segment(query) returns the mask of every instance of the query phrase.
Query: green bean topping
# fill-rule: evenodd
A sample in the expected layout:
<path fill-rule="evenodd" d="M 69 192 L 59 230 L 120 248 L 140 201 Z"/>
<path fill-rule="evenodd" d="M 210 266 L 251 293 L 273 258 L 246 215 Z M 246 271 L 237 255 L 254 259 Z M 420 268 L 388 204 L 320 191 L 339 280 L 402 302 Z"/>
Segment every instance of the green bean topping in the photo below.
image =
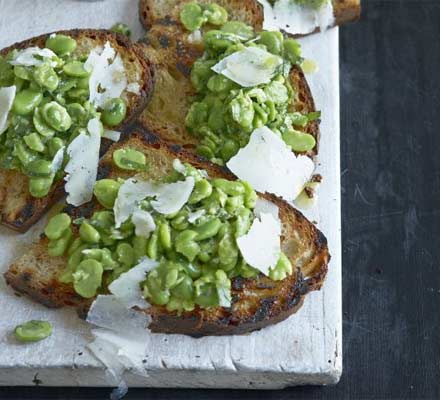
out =
<path fill-rule="evenodd" d="M 72 121 L 70 116 L 65 108 L 56 102 L 51 102 L 44 105 L 41 111 L 43 117 L 46 123 L 58 132 L 62 132 L 66 131 L 71 127 Z"/>
<path fill-rule="evenodd" d="M 311 150 L 315 147 L 316 143 L 315 139 L 312 135 L 305 133 L 293 130 L 289 130 L 282 135 L 283 139 L 294 151 L 299 152 L 306 152 Z"/>
<path fill-rule="evenodd" d="M 113 154 L 113 159 L 115 164 L 120 168 L 126 170 L 141 170 L 145 169 L 146 165 L 146 158 L 144 154 L 134 149 L 130 148 L 123 148 L 116 150 Z"/>
<path fill-rule="evenodd" d="M 17 326 L 14 331 L 15 337 L 18 341 L 25 343 L 30 342 L 34 342 L 42 340 L 48 337 L 52 334 L 52 327 L 50 323 L 46 321 L 32 320 Z"/>
<path fill-rule="evenodd" d="M 99 203 L 105 207 L 110 209 L 113 208 L 120 186 L 120 183 L 114 180 L 110 179 L 105 179 L 98 181 L 95 185 L 94 190 L 94 194 Z"/>
<path fill-rule="evenodd" d="M 316 145 L 314 138 L 307 134 L 299 135 L 293 132 L 296 127 L 305 129 L 312 118 L 306 113 L 294 110 L 298 101 L 296 92 L 290 85 L 290 72 L 293 65 L 300 66 L 302 61 L 300 44 L 292 38 L 285 38 L 280 31 L 267 31 L 255 32 L 253 28 L 240 21 L 227 21 L 227 13 L 215 4 L 208 5 L 192 2 L 185 4 L 181 11 L 181 22 L 190 31 L 201 28 L 206 24 L 215 25 L 214 29 L 206 29 L 203 33 L 203 41 L 205 45 L 205 54 L 195 62 L 191 71 L 191 81 L 197 94 L 193 99 L 186 116 L 185 124 L 190 134 L 198 138 L 197 154 L 215 163 L 223 165 L 238 153 L 239 149 L 247 145 L 250 135 L 255 129 L 266 126 L 283 138 L 293 151 L 302 153 L 312 150 Z M 268 60 L 283 60 L 282 64 L 277 67 L 269 82 L 243 87 L 233 77 L 246 72 L 239 71 L 240 65 L 232 65 L 233 71 L 228 74 L 214 72 L 213 67 L 230 68 L 228 62 L 222 67 L 218 67 L 225 58 L 243 50 L 256 47 L 271 55 Z"/>
<path fill-rule="evenodd" d="M 183 8 L 180 15 L 181 21 L 184 26 L 190 31 L 193 31 L 201 27 L 207 20 L 207 19 L 203 14 L 201 6 L 196 3 L 192 2 L 193 3 L 187 3 Z"/>
<path fill-rule="evenodd" d="M 51 188 L 53 181 L 53 177 L 48 177 L 50 178 L 30 178 L 29 181 L 29 190 L 31 195 L 36 198 L 41 198 L 47 195 L 49 192 Z"/>
<path fill-rule="evenodd" d="M 116 230 L 114 205 L 123 181 L 106 178 L 95 183 L 94 196 L 104 208 L 98 209 L 88 218 L 83 218 L 72 221 L 68 214 L 61 213 L 51 218 L 44 231 L 49 240 L 48 247 L 50 256 L 65 257 L 66 266 L 59 276 L 61 282 L 73 284 L 75 290 L 81 297 L 90 298 L 103 292 L 110 283 L 135 266 L 145 257 L 158 261 L 159 265 L 148 274 L 145 280 L 141 283 L 146 300 L 153 304 L 165 306 L 169 311 L 183 312 L 192 310 L 197 306 L 204 308 L 215 307 L 230 307 L 232 302 L 231 291 L 231 279 L 238 276 L 254 279 L 260 272 L 246 263 L 237 245 L 237 238 L 247 234 L 255 218 L 254 209 L 256 205 L 257 194 L 247 182 L 212 179 L 188 164 L 175 164 L 176 171 L 164 177 L 163 182 L 171 183 L 183 180 L 190 176 L 194 179 L 195 184 L 187 202 L 180 211 L 167 215 L 160 214 L 151 205 L 152 197 L 147 196 L 136 203 L 136 207 L 150 214 L 154 222 L 154 230 L 148 235 L 138 236 L 136 226 L 130 217 Z M 283 252 L 276 265 L 269 270 L 269 278 L 275 280 L 284 279 L 292 273 L 292 264 Z M 127 149 L 129 154 L 134 149 Z M 120 160 L 117 156 L 115 162 Z"/>
<path fill-rule="evenodd" d="M 88 77 L 90 73 L 86 70 L 83 63 L 77 60 L 73 60 L 63 66 L 63 70 L 66 75 L 78 78 L 83 78 Z"/>
<path fill-rule="evenodd" d="M 0 139 L 0 168 L 18 170 L 28 177 L 28 188 L 31 196 L 38 198 L 47 196 L 56 182 L 63 178 L 63 170 L 68 160 L 63 158 L 61 167 L 56 171 L 49 170 L 56 154 L 63 146 L 67 149 L 71 142 L 81 133 L 87 133 L 88 122 L 97 117 L 105 126 L 110 128 L 122 124 L 127 115 L 127 103 L 121 98 L 111 98 L 101 108 L 90 102 L 90 80 L 93 70 L 85 65 L 89 55 L 79 48 L 75 38 L 61 34 L 51 34 L 46 40 L 41 53 L 35 55 L 36 65 L 11 65 L 12 60 L 17 61 L 18 50 L 13 50 L 4 56 L 0 56 L 0 88 L 15 86 L 15 95 L 11 109 L 8 113 L 7 128 Z M 121 24 L 116 29 L 124 29 Z M 50 56 L 43 56 L 47 51 Z M 99 91 L 105 89 L 98 87 Z"/>
<path fill-rule="evenodd" d="M 214 3 L 205 5 L 206 4 L 199 4 L 195 2 L 191 2 L 186 4 L 185 4 L 181 11 L 180 15 L 180 19 L 185 28 L 190 31 L 194 31 L 200 28 L 206 23 L 219 26 L 225 24 L 228 18 L 228 14 L 226 10 L 222 7 Z"/>
<path fill-rule="evenodd" d="M 70 227 L 71 221 L 70 216 L 65 213 L 61 213 L 54 216 L 50 219 L 44 231 L 45 234 L 49 239 L 54 240 L 59 239 L 66 230 Z"/>
<path fill-rule="evenodd" d="M 79 231 L 80 237 L 84 242 L 93 244 L 95 243 L 99 243 L 100 239 L 100 235 L 97 229 L 96 229 L 90 224 L 86 222 L 82 223 Z"/>
<path fill-rule="evenodd" d="M 113 127 L 119 125 L 124 119 L 126 115 L 127 109 L 126 104 L 123 99 L 118 98 L 114 98 L 107 101 L 104 107 L 102 114 L 102 122 L 108 126 Z"/>
<path fill-rule="evenodd" d="M 117 33 L 128 36 L 129 38 L 131 35 L 131 31 L 127 24 L 119 22 L 113 25 L 110 30 L 116 33 Z"/>
<path fill-rule="evenodd" d="M 73 53 L 76 49 L 77 45 L 76 41 L 72 38 L 68 36 L 60 34 L 56 35 L 52 35 L 47 39 L 45 44 L 47 48 L 48 48 L 55 52 L 57 55 L 62 56 Z"/>
<path fill-rule="evenodd" d="M 91 298 L 95 296 L 97 289 L 101 286 L 102 280 L 103 271 L 103 267 L 101 263 L 95 260 L 91 259 L 87 259 L 80 262 L 73 274 L 74 284 L 75 291 L 80 295 L 85 298 Z"/>
<path fill-rule="evenodd" d="M 25 116 L 31 114 L 36 107 L 40 104 L 43 98 L 42 93 L 30 89 L 26 89 L 16 94 L 13 105 L 13 110 L 16 114 Z"/>

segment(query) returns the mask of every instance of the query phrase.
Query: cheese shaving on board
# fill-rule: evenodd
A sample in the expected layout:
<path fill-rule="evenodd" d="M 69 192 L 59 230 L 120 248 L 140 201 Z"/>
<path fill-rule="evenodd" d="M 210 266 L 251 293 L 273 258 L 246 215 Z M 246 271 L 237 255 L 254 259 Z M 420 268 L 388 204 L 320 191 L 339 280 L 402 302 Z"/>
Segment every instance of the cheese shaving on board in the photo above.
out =
<path fill-rule="evenodd" d="M 98 295 L 92 304 L 88 313 L 86 321 L 98 327 L 112 330 L 118 332 L 125 330 L 135 335 L 145 331 L 150 321 L 148 317 L 144 314 L 126 307 L 124 303 L 119 300 L 115 295 Z"/>
<path fill-rule="evenodd" d="M 87 322 L 100 328 L 92 329 L 94 340 L 87 345 L 92 354 L 107 368 L 106 373 L 110 383 L 118 387 L 112 394 L 112 398 L 119 399 L 125 395 L 128 387 L 123 379 L 124 370 L 129 369 L 139 375 L 144 376 L 148 375 L 143 365 L 150 339 L 149 332 L 147 328 L 150 321 L 150 317 L 141 312 L 130 309 L 115 295 L 99 295 L 93 303 L 87 316 Z"/>

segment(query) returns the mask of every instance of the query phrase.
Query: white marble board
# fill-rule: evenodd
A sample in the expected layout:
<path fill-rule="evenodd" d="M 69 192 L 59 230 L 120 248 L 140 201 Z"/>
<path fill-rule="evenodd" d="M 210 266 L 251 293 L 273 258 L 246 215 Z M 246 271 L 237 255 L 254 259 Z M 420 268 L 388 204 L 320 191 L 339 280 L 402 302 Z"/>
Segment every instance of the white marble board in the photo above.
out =
<path fill-rule="evenodd" d="M 303 384 L 333 384 L 338 381 L 342 370 L 342 347 L 340 196 L 339 124 L 339 77 L 338 29 L 301 40 L 304 56 L 318 61 L 320 71 L 308 77 L 318 109 L 322 110 L 321 139 L 319 159 L 319 170 L 324 178 L 317 207 L 306 213 L 327 236 L 332 257 L 326 282 L 322 290 L 308 295 L 299 312 L 280 324 L 246 336 L 214 337 L 195 339 L 181 336 L 151 335 L 151 346 L 146 365 L 148 376 L 126 375 L 128 386 L 144 387 L 264 388 L 271 389 Z M 108 386 L 103 368 L 84 347 L 90 338 L 88 325 L 77 318 L 73 310 L 49 310 L 22 297 L 16 297 L 0 277 L 0 385 L 34 385 L 36 375 L 43 385 L 64 386 Z M 60 29 L 83 28 L 107 28 L 119 20 L 130 25 L 137 39 L 144 33 L 138 19 L 138 0 L 106 0 L 97 2 L 73 0 L 0 0 L 0 48 L 36 35 Z M 0 274 L 19 255 L 26 250 L 27 244 L 38 236 L 44 220 L 23 236 L 0 228 Z M 10 335 L 15 325 L 30 319 L 44 319 L 53 322 L 54 334 L 47 340 L 29 345 L 18 344 Z"/>

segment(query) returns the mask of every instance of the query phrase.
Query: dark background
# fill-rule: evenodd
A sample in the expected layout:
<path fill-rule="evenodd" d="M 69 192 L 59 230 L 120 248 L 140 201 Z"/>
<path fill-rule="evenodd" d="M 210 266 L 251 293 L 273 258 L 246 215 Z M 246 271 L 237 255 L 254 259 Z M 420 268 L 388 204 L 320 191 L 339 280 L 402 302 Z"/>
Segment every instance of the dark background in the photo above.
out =
<path fill-rule="evenodd" d="M 439 270 L 440 236 L 440 0 L 363 0 L 363 14 L 360 22 L 343 27 L 340 32 L 341 68 L 341 117 L 343 248 L 344 370 L 340 383 L 332 388 L 307 387 L 265 392 L 238 391 L 168 390 L 131 389 L 125 399 L 188 400 L 247 399 L 262 398 L 266 400 L 309 399 L 440 399 L 440 277 Z M 0 399 L 107 399 L 110 391 L 106 389 L 0 388 Z"/>

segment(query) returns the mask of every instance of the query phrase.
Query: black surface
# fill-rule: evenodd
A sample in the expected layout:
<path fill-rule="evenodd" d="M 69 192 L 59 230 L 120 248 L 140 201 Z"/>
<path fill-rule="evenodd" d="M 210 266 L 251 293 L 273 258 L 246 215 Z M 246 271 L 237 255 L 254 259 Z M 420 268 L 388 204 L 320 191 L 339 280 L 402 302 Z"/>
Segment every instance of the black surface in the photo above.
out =
<path fill-rule="evenodd" d="M 440 350 L 438 328 L 440 324 L 440 280 L 439 267 L 440 245 L 440 106 L 440 2 L 419 0 L 409 1 L 364 1 L 362 21 L 341 29 L 341 125 L 342 147 L 343 221 L 344 359 L 344 372 L 340 383 L 336 387 L 321 388 L 307 387 L 260 393 L 247 391 L 131 390 L 125 399 L 215 400 L 220 399 L 251 399 L 260 397 L 266 400 L 307 399 L 440 399 Z M 108 399 L 109 390 L 93 389 L 0 388 L 0 399 Z"/>

